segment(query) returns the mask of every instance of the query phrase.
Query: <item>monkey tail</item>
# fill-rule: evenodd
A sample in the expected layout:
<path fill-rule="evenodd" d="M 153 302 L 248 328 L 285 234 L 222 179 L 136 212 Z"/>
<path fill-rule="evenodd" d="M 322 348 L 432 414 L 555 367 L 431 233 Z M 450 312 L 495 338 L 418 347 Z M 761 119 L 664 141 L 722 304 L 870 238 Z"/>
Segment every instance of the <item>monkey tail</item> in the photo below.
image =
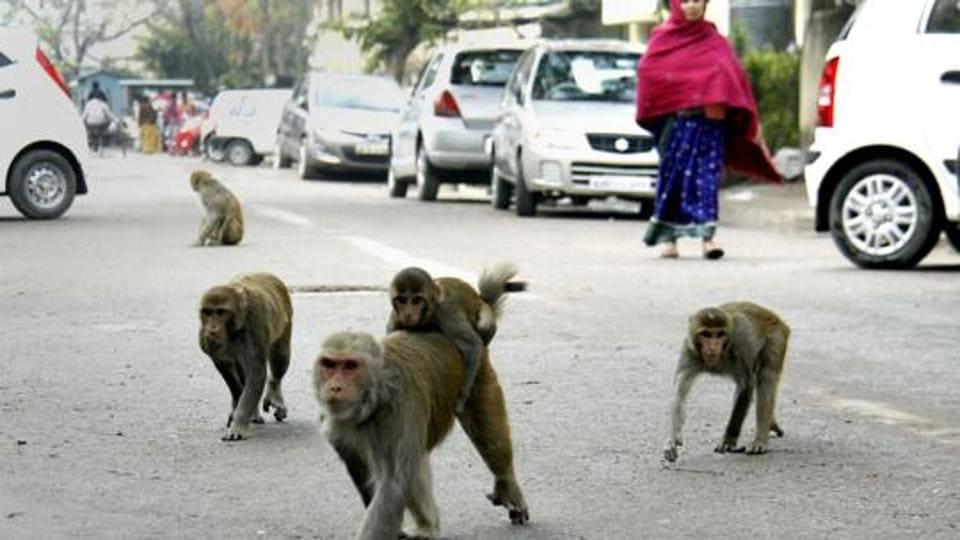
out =
<path fill-rule="evenodd" d="M 517 273 L 517 269 L 510 263 L 501 263 L 489 269 L 485 269 L 480 277 L 478 284 L 479 295 L 494 311 L 496 315 L 500 315 L 505 293 L 510 292 L 519 292 L 527 289 L 527 282 L 513 279 Z"/>

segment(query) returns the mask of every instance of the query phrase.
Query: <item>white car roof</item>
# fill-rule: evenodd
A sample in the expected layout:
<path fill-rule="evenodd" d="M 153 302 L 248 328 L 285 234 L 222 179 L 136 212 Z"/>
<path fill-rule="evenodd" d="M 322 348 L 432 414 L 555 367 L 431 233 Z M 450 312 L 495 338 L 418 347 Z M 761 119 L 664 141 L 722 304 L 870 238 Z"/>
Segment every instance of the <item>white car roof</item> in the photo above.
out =
<path fill-rule="evenodd" d="M 11 60 L 20 60 L 31 57 L 33 55 L 38 43 L 38 39 L 32 30 L 22 27 L 4 26 L 0 26 L 0 51 L 11 57 Z"/>
<path fill-rule="evenodd" d="M 476 51 L 501 50 L 513 50 L 522 51 L 541 42 L 541 40 L 535 39 L 529 39 L 527 40 L 498 40 L 487 43 L 483 43 L 470 41 L 461 43 L 454 43 L 441 45 L 434 49 L 434 53 L 441 52 L 445 54 L 456 54 L 461 52 Z"/>
<path fill-rule="evenodd" d="M 636 43 L 631 43 L 623 40 L 609 39 L 564 39 L 560 40 L 551 40 L 543 42 L 540 47 L 546 50 L 557 51 L 572 50 L 583 51 L 581 50 L 595 51 L 624 52 L 643 53 L 645 49 L 644 45 Z"/>

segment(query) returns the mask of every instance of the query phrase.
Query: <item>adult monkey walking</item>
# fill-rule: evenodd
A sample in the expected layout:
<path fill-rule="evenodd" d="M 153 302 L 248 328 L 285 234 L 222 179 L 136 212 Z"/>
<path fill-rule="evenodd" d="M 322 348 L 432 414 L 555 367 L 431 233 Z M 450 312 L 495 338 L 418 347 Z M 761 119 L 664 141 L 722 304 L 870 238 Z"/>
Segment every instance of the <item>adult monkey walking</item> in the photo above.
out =
<path fill-rule="evenodd" d="M 781 438 L 784 433 L 775 420 L 775 403 L 779 381 L 785 361 L 790 329 L 774 312 L 750 302 L 737 302 L 703 309 L 690 317 L 688 330 L 674 380 L 674 396 L 671 407 L 669 436 L 663 451 L 665 460 L 675 461 L 678 455 L 678 446 L 682 445 L 681 431 L 685 418 L 685 402 L 695 378 L 703 372 L 732 378 L 736 385 L 735 402 L 721 442 L 714 450 L 719 453 L 742 452 L 761 455 L 767 451 L 769 432 L 774 432 Z M 755 391 L 757 396 L 756 413 L 756 430 L 753 442 L 746 448 L 736 446 L 742 425 Z"/>
<path fill-rule="evenodd" d="M 379 342 L 370 334 L 358 332 L 342 332 L 331 335 L 325 340 L 314 367 L 314 382 L 320 407 L 323 431 L 342 459 L 367 508 L 356 538 L 367 540 L 397 538 L 400 533 L 405 509 L 410 511 L 416 527 L 411 536 L 421 538 L 435 538 L 439 532 L 439 516 L 433 493 L 429 452 L 442 441 L 452 428 L 456 403 L 464 370 L 457 349 L 449 339 L 436 332 L 413 333 L 402 331 L 392 333 Z M 523 524 L 529 520 L 528 510 L 513 471 L 512 450 L 503 397 L 488 357 L 484 353 L 476 389 L 467 401 L 461 425 L 495 476 L 495 492 L 487 496 L 493 504 L 507 507 L 512 524 Z"/>

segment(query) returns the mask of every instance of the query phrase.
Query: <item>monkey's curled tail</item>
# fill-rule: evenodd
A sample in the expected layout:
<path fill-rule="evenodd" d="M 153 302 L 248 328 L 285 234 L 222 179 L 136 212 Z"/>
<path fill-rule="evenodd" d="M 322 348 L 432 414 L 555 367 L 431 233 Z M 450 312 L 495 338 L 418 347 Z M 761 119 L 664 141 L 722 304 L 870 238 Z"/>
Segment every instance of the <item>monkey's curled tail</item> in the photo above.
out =
<path fill-rule="evenodd" d="M 494 311 L 496 316 L 500 316 L 505 293 L 510 292 L 519 292 L 527 289 L 527 282 L 519 280 L 513 280 L 517 273 L 517 269 L 512 264 L 503 263 L 489 269 L 485 269 L 479 279 L 478 286 L 479 295 Z"/>

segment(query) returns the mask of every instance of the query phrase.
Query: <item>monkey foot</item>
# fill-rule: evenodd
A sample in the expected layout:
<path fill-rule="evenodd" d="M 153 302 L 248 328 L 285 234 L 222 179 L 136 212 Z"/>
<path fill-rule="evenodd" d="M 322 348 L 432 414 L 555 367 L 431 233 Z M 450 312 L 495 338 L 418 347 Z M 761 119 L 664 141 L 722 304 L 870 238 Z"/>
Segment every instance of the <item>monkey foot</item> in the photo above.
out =
<path fill-rule="evenodd" d="M 663 456 L 666 461 L 671 462 L 675 462 L 678 456 L 678 450 L 676 446 L 669 446 L 663 450 Z"/>
<path fill-rule="evenodd" d="M 264 424 L 265 422 L 264 418 L 258 414 L 252 417 L 251 416 L 250 422 L 254 424 Z"/>
<path fill-rule="evenodd" d="M 743 453 L 747 450 L 744 446 L 737 447 L 735 443 L 724 442 L 720 444 L 713 450 L 717 453 Z"/>
<path fill-rule="evenodd" d="M 785 433 L 775 422 L 771 424 L 770 431 L 774 433 L 778 437 L 783 437 Z"/>
<path fill-rule="evenodd" d="M 236 432 L 230 431 L 221 438 L 221 440 L 229 442 L 238 441 L 244 440 L 246 438 L 243 434 Z"/>
<path fill-rule="evenodd" d="M 750 455 L 759 455 L 767 453 L 766 443 L 754 442 L 746 449 L 746 453 Z"/>
<path fill-rule="evenodd" d="M 283 422 L 287 416 L 287 410 L 284 408 L 277 408 L 274 412 L 274 417 L 277 422 Z"/>

